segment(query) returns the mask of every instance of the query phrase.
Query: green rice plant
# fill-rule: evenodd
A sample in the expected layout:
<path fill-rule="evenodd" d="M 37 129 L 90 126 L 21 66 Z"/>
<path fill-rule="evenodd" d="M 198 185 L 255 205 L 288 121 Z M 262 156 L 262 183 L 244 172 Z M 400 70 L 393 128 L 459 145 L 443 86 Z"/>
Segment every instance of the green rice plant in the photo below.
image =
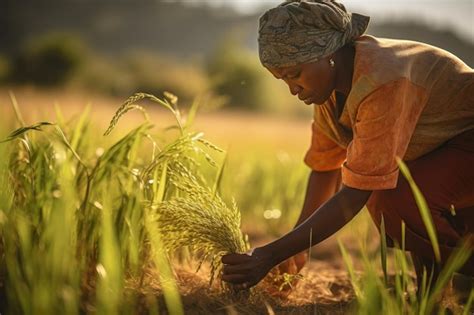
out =
<path fill-rule="evenodd" d="M 244 252 L 250 247 L 240 230 L 240 214 L 235 205 L 228 207 L 218 193 L 223 170 L 208 151 L 222 154 L 222 150 L 203 138 L 203 134 L 190 131 L 191 123 L 198 106 L 193 104 L 191 116 L 185 123 L 177 107 L 177 98 L 169 93 L 164 101 L 148 94 L 138 93 L 126 101 L 115 114 L 106 133 L 110 133 L 128 110 L 137 109 L 144 113 L 145 122 L 99 153 L 93 148 L 94 143 L 81 135 L 88 133 L 88 108 L 78 118 L 76 123 L 65 122 L 58 108 L 59 124 L 44 122 L 27 126 L 12 93 L 11 99 L 20 127 L 7 136 L 0 147 L 2 152 L 8 148 L 8 160 L 0 159 L 2 165 L 1 182 L 10 189 L 2 190 L 0 201 L 0 281 L 5 286 L 6 308 L 10 313 L 29 313 L 33 312 L 71 314 L 83 312 L 115 313 L 119 312 L 132 313 L 138 298 L 135 293 L 126 295 L 126 282 L 136 277 L 142 281 L 145 276 L 144 267 L 152 267 L 158 270 L 168 312 L 172 314 L 183 314 L 183 307 L 170 263 L 171 254 L 183 247 L 189 248 L 201 262 L 207 259 L 212 263 L 211 282 L 220 268 L 220 255 L 230 252 Z M 152 127 L 144 108 L 134 103 L 146 98 L 170 110 L 180 131 L 179 136 L 160 147 L 150 133 Z M 175 225 L 172 209 L 179 209 L 183 215 L 177 223 L 187 224 L 191 232 L 170 230 Z M 153 148 L 151 155 L 142 148 L 143 141 L 151 141 Z M 205 239 L 210 231 L 218 231 L 218 235 Z M 207 231 L 195 226 L 203 222 L 207 225 Z M 194 233 L 202 233 L 202 238 L 189 238 Z M 154 304 L 153 309 L 158 312 L 158 304 Z"/>
<path fill-rule="evenodd" d="M 119 244 L 116 238 L 116 234 L 112 214 L 112 205 L 106 196 L 106 192 L 102 191 L 103 197 L 103 205 L 97 202 L 96 205 L 100 208 L 102 216 L 101 221 L 101 233 L 99 246 L 99 261 L 96 267 L 97 272 L 99 276 L 97 290 L 97 309 L 99 313 L 106 314 L 117 314 L 119 309 L 120 303 L 122 297 L 123 283 L 123 279 L 122 264 L 118 263 L 121 259 L 120 257 Z"/>
<path fill-rule="evenodd" d="M 430 293 L 425 302 L 423 300 L 422 307 L 422 311 L 428 313 L 432 311 L 440 296 L 442 292 L 455 272 L 462 268 L 462 267 L 468 260 L 473 253 L 472 246 L 467 242 L 462 242 L 451 255 L 448 259 L 437 280 L 434 284 L 433 290 Z"/>
<path fill-rule="evenodd" d="M 471 290 L 470 294 L 469 295 L 468 299 L 464 307 L 464 309 L 462 315 L 466 315 L 470 312 L 471 312 L 474 301 L 474 290 Z"/>
<path fill-rule="evenodd" d="M 387 267 L 387 245 L 385 227 L 384 218 L 382 214 L 380 229 L 381 243 L 380 249 L 381 251 L 381 263 L 382 269 L 384 276 L 384 280 L 386 285 L 388 284 Z"/>
<path fill-rule="evenodd" d="M 160 281 L 163 287 L 163 291 L 168 310 L 173 314 L 183 314 L 182 304 L 177 286 L 174 280 L 172 272 L 165 248 L 164 247 L 161 235 L 160 236 L 159 228 L 156 224 L 153 219 L 152 209 L 147 206 L 146 211 L 145 226 L 149 235 L 153 259 L 160 271 Z M 166 164 L 160 176 L 160 183 L 153 201 L 156 202 L 163 202 L 167 173 Z"/>
<path fill-rule="evenodd" d="M 424 224 L 431 242 L 435 256 L 438 262 L 441 260 L 441 257 L 438 240 L 437 239 L 436 233 L 430 211 L 426 202 L 426 201 L 418 187 L 414 181 L 405 163 L 401 159 L 397 158 L 397 162 L 399 166 L 400 170 L 407 180 L 412 190 L 416 203 L 418 207 Z"/>
<path fill-rule="evenodd" d="M 165 247 L 170 250 L 176 250 L 183 247 L 188 247 L 193 252 L 202 254 L 202 260 L 211 258 L 211 284 L 214 279 L 215 273 L 220 271 L 221 266 L 220 259 L 223 255 L 230 253 L 243 253 L 249 249 L 248 241 L 244 237 L 240 229 L 240 215 L 235 204 L 229 209 L 222 200 L 209 189 L 194 185 L 185 179 L 181 179 L 178 185 L 182 190 L 187 192 L 187 197 L 176 197 L 158 204 L 151 205 L 156 211 L 156 220 L 162 235 Z"/>
<path fill-rule="evenodd" d="M 338 239 L 338 245 L 342 255 L 343 260 L 348 271 L 351 281 L 351 283 L 354 289 L 356 296 L 359 300 L 362 296 L 362 292 L 359 286 L 359 282 L 356 276 L 354 265 L 351 258 L 342 242 Z"/>
<path fill-rule="evenodd" d="M 44 146 L 33 144 L 33 138 L 19 133 L 9 140 L 20 139 L 16 147 L 12 148 L 9 164 L 10 170 L 8 174 L 12 188 L 10 202 L 2 204 L 3 212 L 8 222 L 1 229 L 2 242 L 4 246 L 4 266 L 6 274 L 5 280 L 9 309 L 14 312 L 29 313 L 35 312 L 46 313 L 63 312 L 69 314 L 77 314 L 79 309 L 79 300 L 75 293 L 79 285 L 79 278 L 74 248 L 77 242 L 75 226 L 74 205 L 69 202 L 75 199 L 74 182 L 70 161 L 66 156 L 65 148 L 55 142 Z M 35 172 L 38 168 L 43 172 Z"/>
<path fill-rule="evenodd" d="M 1 143 L 8 142 L 13 140 L 22 136 L 27 132 L 31 130 L 41 131 L 42 130 L 41 126 L 49 126 L 54 124 L 47 122 L 41 122 L 30 126 L 22 127 L 14 131 L 5 139 L 1 141 L 0 142 Z"/>
<path fill-rule="evenodd" d="M 177 102 L 177 97 L 174 103 L 170 104 L 170 103 L 165 100 L 162 100 L 153 95 L 144 93 L 136 93 L 127 99 L 119 108 L 116 112 L 110 123 L 108 128 L 104 134 L 107 135 L 111 133 L 118 123 L 121 117 L 131 110 L 135 109 L 139 110 L 144 114 L 146 119 L 148 120 L 148 117 L 144 108 L 134 103 L 144 99 L 148 99 L 163 106 L 172 112 L 178 126 L 182 131 L 182 123 L 181 123 L 179 110 L 177 110 L 177 107 L 172 105 L 172 104 L 176 105 L 175 102 Z M 171 94 L 167 93 L 171 98 Z"/>
<path fill-rule="evenodd" d="M 216 167 L 216 163 L 213 159 L 201 146 L 222 152 L 222 150 L 206 140 L 202 139 L 202 134 L 191 132 L 180 123 L 181 117 L 176 103 L 177 99 L 168 93 L 171 104 L 165 101 L 158 100 L 152 96 L 144 94 L 137 94 L 121 106 L 112 120 L 108 130 L 112 130 L 118 120 L 132 103 L 145 97 L 159 103 L 169 109 L 175 117 L 182 134 L 174 141 L 168 144 L 153 157 L 151 162 L 140 173 L 140 180 L 145 192 L 148 201 L 148 205 L 156 214 L 155 219 L 159 228 L 164 248 L 171 252 L 184 248 L 188 248 L 193 252 L 203 255 L 201 262 L 210 257 L 211 262 L 211 272 L 210 283 L 214 280 L 215 274 L 221 269 L 220 258 L 225 254 L 235 252 L 244 253 L 249 247 L 240 229 L 240 213 L 234 203 L 232 208 L 228 208 L 216 192 L 222 169 L 217 171 L 216 183 L 212 189 L 208 188 L 202 175 L 190 169 L 200 164 L 196 159 L 196 154 L 203 156 L 211 166 Z M 163 174 L 159 178 L 156 174 Z"/>
<path fill-rule="evenodd" d="M 395 275 L 395 290 L 397 301 L 401 307 L 401 309 L 407 309 L 406 304 L 406 297 L 408 294 L 409 301 L 412 305 L 416 305 L 417 301 L 415 292 L 409 290 L 408 286 L 411 282 L 409 275 L 408 261 L 406 256 L 405 247 L 405 224 L 402 220 L 401 231 L 401 247 L 395 239 L 395 244 L 394 255 L 393 259 Z"/>
<path fill-rule="evenodd" d="M 381 261 L 384 281 L 381 281 L 375 262 L 368 257 L 366 247 L 361 243 L 360 257 L 361 255 L 363 263 L 362 277 L 356 277 L 353 263 L 344 246 L 339 241 L 339 246 L 356 295 L 357 305 L 355 313 L 360 314 L 445 314 L 445 310 L 439 304 L 441 293 L 451 278 L 467 261 L 472 254 L 472 249 L 467 242 L 462 242 L 446 261 L 436 282 L 432 283 L 432 274 L 429 278 L 425 268 L 423 275 L 421 291 L 417 299 L 417 294 L 409 288 L 413 288 L 417 285 L 413 278 L 409 276 L 409 262 L 405 252 L 405 222 L 401 226 L 401 245 L 395 241 L 395 246 L 392 265 L 395 273 L 395 292 L 390 287 L 387 280 L 388 276 L 387 265 L 388 261 L 385 233 L 385 224 L 382 218 L 381 233 Z M 430 233 L 432 239 L 436 240 L 435 230 L 424 198 L 411 177 L 409 172 L 403 162 L 399 161 L 400 168 L 410 184 L 427 229 Z M 440 250 L 436 241 L 433 247 L 435 252 Z M 465 305 L 465 313 L 469 308 L 472 300 Z"/>

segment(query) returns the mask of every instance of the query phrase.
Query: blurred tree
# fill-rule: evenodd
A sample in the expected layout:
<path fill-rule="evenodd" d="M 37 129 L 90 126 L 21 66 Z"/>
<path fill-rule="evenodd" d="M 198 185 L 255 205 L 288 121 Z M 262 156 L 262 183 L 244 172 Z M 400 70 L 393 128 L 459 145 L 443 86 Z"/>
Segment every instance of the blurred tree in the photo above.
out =
<path fill-rule="evenodd" d="M 98 54 L 90 54 L 85 64 L 81 68 L 71 81 L 70 85 L 88 90 L 115 96 L 125 97 L 137 92 L 144 92 L 156 95 L 162 95 L 165 90 L 171 92 L 179 97 L 179 104 L 184 107 L 190 105 L 195 97 L 212 94 L 208 77 L 203 68 L 202 63 L 195 60 L 183 60 L 157 53 L 135 49 L 123 54 L 119 54 L 113 57 L 108 57 Z"/>
<path fill-rule="evenodd" d="M 238 107 L 255 110 L 262 109 L 268 100 L 268 92 L 265 84 L 264 69 L 259 63 L 257 55 L 253 52 L 247 50 L 240 45 L 236 34 L 232 34 L 220 43 L 209 59 L 207 69 L 212 81 L 213 88 L 216 93 L 229 96 L 229 106 Z"/>
<path fill-rule="evenodd" d="M 133 90 L 147 91 L 153 94 L 160 95 L 165 91 L 169 91 L 177 95 L 180 99 L 186 103 L 190 103 L 196 96 L 209 90 L 209 81 L 206 73 L 203 71 L 201 63 L 185 61 L 161 54 L 135 50 L 127 53 L 121 61 L 127 73 L 133 76 Z"/>
<path fill-rule="evenodd" d="M 67 83 L 85 61 L 87 53 L 85 46 L 78 38 L 70 34 L 50 33 L 34 39 L 25 44 L 13 61 L 11 76 L 11 80 L 16 83 L 31 83 L 42 86 L 49 86 L 60 85 Z"/>

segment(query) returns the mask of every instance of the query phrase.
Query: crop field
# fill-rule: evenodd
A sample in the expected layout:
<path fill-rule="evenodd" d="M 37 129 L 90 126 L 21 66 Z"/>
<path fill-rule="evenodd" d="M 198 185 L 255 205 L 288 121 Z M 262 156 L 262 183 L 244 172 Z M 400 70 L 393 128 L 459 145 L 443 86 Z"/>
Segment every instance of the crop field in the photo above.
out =
<path fill-rule="evenodd" d="M 303 164 L 303 157 L 310 140 L 310 118 L 288 119 L 238 112 L 206 112 L 198 101 L 181 109 L 178 97 L 168 93 L 163 96 L 137 93 L 126 100 L 104 99 L 64 94 L 57 97 L 27 90 L 13 93 L 0 90 L 0 113 L 4 120 L 0 127 L 0 314 L 472 314 L 474 292 L 457 292 L 450 286 L 450 277 L 469 256 L 470 251 L 462 247 L 443 271 L 438 281 L 430 285 L 428 277 L 419 297 L 415 291 L 415 276 L 409 256 L 402 249 L 388 249 L 365 210 L 334 236 L 311 249 L 309 261 L 298 276 L 281 275 L 273 271 L 257 286 L 247 291 L 239 292 L 220 281 L 221 257 L 228 253 L 242 253 L 283 235 L 292 228 L 298 217 L 303 201 L 309 169 Z M 422 197 L 418 197 L 420 211 L 424 211 Z"/>

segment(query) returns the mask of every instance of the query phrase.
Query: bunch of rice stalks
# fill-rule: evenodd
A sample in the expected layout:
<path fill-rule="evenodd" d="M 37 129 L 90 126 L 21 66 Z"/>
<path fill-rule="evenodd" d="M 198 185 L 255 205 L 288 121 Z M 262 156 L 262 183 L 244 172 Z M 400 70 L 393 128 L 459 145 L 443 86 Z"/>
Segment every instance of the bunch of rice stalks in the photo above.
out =
<path fill-rule="evenodd" d="M 220 152 L 224 151 L 202 138 L 203 134 L 190 132 L 189 125 L 182 122 L 177 105 L 177 98 L 168 93 L 167 98 L 171 100 L 171 104 L 146 94 L 137 94 L 133 96 L 122 105 L 112 120 L 107 133 L 111 131 L 121 116 L 129 109 L 134 108 L 133 102 L 140 99 L 147 98 L 168 108 L 174 115 L 182 135 L 166 146 L 152 157 L 152 161 L 139 172 L 141 182 L 145 192 L 145 205 L 149 207 L 161 235 L 162 246 L 169 252 L 174 252 L 183 248 L 187 248 L 200 259 L 201 263 L 206 260 L 210 260 L 211 266 L 210 284 L 213 280 L 222 267 L 219 259 L 224 255 L 230 253 L 243 253 L 249 249 L 248 239 L 240 231 L 241 217 L 235 202 L 229 208 L 217 193 L 217 189 L 223 168 L 218 169 L 215 181 L 211 186 L 207 184 L 199 169 L 200 164 L 199 159 L 200 155 L 211 166 L 217 168 L 217 164 L 211 156 L 205 151 L 203 147 Z M 195 113 L 195 108 L 190 111 Z"/>
<path fill-rule="evenodd" d="M 244 238 L 240 229 L 240 214 L 235 204 L 229 208 L 218 195 L 203 187 L 194 185 L 190 182 L 183 181 L 178 185 L 189 194 L 184 197 L 176 197 L 152 205 L 152 209 L 156 209 L 156 221 L 163 236 L 163 245 L 170 250 L 175 250 L 186 247 L 194 253 L 202 255 L 201 262 L 210 258 L 211 264 L 211 271 L 210 284 L 214 280 L 215 274 L 219 272 L 221 268 L 220 258 L 224 255 L 230 253 L 243 253 L 249 249 L 248 239 Z"/>

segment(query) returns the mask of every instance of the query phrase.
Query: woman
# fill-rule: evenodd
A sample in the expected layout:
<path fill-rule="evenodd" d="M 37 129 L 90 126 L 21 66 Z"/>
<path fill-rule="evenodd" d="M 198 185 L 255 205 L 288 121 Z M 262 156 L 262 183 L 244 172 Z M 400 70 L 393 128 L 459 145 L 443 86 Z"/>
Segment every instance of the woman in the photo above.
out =
<path fill-rule="evenodd" d="M 296 227 L 286 235 L 264 246 L 254 249 L 252 254 L 231 254 L 223 257 L 223 280 L 244 288 L 254 286 L 275 266 L 285 261 L 297 266 L 298 271 L 305 262 L 303 251 L 309 247 L 309 239 L 315 245 L 335 233 L 347 223 L 366 205 L 375 223 L 379 227 L 383 215 L 387 239 L 400 244 L 402 221 L 406 226 L 406 250 L 411 252 L 418 278 L 423 267 L 433 271 L 434 277 L 460 240 L 469 240 L 472 249 L 474 225 L 474 71 L 455 56 L 446 51 L 426 44 L 409 41 L 382 39 L 364 35 L 370 17 L 347 12 L 342 4 L 327 0 L 310 1 L 288 1 L 268 11 L 260 18 L 259 37 L 259 51 L 262 64 L 277 78 L 286 81 L 291 93 L 308 105 L 315 104 L 311 146 L 304 161 L 312 170 L 309 177 L 304 205 Z M 435 263 L 433 250 L 408 183 L 398 171 L 397 157 L 401 157 L 407 164 L 415 181 L 427 200 L 436 229 L 441 251 L 441 264 Z M 460 271 L 474 276 L 473 255 Z"/>

